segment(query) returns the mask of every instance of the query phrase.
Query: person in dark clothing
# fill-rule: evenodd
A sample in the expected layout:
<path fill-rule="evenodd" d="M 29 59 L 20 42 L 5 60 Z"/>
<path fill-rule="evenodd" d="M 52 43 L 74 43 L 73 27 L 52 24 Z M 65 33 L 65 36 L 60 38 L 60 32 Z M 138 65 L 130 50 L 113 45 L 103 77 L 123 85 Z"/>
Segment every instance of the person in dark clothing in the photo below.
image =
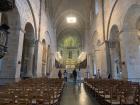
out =
<path fill-rule="evenodd" d="M 109 72 L 108 79 L 111 79 L 111 74 Z"/>
<path fill-rule="evenodd" d="M 62 78 L 62 74 L 61 70 L 59 70 L 58 75 L 59 79 L 61 79 Z"/>
<path fill-rule="evenodd" d="M 75 68 L 73 71 L 74 82 L 76 82 L 77 76 L 77 72 Z"/>
<path fill-rule="evenodd" d="M 8 25 L 4 24 L 3 23 L 0 27 L 0 29 L 6 30 L 6 31 L 10 29 L 10 27 Z"/>

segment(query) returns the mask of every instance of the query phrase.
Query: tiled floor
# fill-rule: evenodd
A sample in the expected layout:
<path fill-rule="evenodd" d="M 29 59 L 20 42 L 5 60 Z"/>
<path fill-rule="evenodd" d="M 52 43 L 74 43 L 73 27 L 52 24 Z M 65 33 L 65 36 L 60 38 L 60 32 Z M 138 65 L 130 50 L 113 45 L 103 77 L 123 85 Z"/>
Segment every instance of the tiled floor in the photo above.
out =
<path fill-rule="evenodd" d="M 81 84 L 81 86 L 77 84 L 71 83 L 67 83 L 65 87 L 64 91 L 60 105 L 99 105 L 95 100 L 95 99 L 87 94 L 84 88 L 83 84 Z"/>

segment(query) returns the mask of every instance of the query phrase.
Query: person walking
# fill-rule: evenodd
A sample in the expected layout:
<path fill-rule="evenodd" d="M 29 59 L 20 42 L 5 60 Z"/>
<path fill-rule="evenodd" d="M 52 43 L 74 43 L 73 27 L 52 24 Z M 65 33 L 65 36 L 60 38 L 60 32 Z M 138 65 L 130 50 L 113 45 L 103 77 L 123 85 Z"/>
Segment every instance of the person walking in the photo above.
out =
<path fill-rule="evenodd" d="M 80 69 L 80 67 L 77 73 L 77 77 L 78 77 L 77 79 L 80 83 L 82 79 L 82 73 Z"/>
<path fill-rule="evenodd" d="M 73 71 L 74 82 L 76 83 L 77 76 L 77 72 L 75 68 Z"/>
<path fill-rule="evenodd" d="M 81 86 L 81 84 L 82 80 L 81 82 L 82 78 L 82 73 L 80 69 L 80 67 L 77 73 L 78 85 L 80 88 Z"/>
<path fill-rule="evenodd" d="M 64 81 L 67 82 L 67 76 L 68 74 L 66 70 L 65 69 L 63 74 L 64 76 Z"/>
<path fill-rule="evenodd" d="M 59 70 L 58 75 L 59 79 L 61 79 L 62 78 L 62 74 L 61 70 Z"/>
<path fill-rule="evenodd" d="M 98 69 L 97 73 L 96 77 L 97 75 L 97 79 L 101 79 L 100 73 L 100 69 Z"/>
<path fill-rule="evenodd" d="M 111 74 L 109 73 L 108 75 L 108 79 L 111 79 Z"/>

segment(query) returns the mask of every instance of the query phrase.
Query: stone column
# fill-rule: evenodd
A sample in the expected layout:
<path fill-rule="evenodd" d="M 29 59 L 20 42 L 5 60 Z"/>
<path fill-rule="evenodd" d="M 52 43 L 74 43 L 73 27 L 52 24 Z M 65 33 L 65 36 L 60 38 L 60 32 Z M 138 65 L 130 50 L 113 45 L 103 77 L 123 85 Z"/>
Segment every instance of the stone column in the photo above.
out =
<path fill-rule="evenodd" d="M 42 64 L 42 77 L 45 77 L 46 75 L 46 62 Z"/>
<path fill-rule="evenodd" d="M 41 71 L 42 67 L 42 61 L 41 56 L 42 58 L 42 51 L 41 53 L 42 49 L 42 42 L 38 40 L 36 41 L 35 54 L 35 65 L 36 77 L 39 77 L 37 78 L 42 77 L 42 69 Z"/>
<path fill-rule="evenodd" d="M 14 82 L 16 77 L 17 77 L 19 70 L 17 70 L 17 62 L 18 64 L 17 60 L 18 56 L 19 44 L 19 40 L 23 40 L 22 39 L 19 35 L 19 34 L 22 35 L 24 34 L 18 29 L 14 27 L 13 27 L 9 30 L 10 34 L 8 38 L 8 52 L 2 60 L 3 61 L 2 64 L 2 70 L 0 72 L 0 79 L 1 77 L 0 83 L 4 84 L 7 83 Z M 11 36 L 14 35 L 14 37 Z"/>
<path fill-rule="evenodd" d="M 50 62 L 50 55 L 48 53 L 47 58 L 47 62 L 46 69 L 47 73 L 50 73 L 50 66 L 49 68 Z"/>
<path fill-rule="evenodd" d="M 138 39 L 138 35 L 137 37 L 139 30 L 135 29 L 124 29 L 122 33 L 120 34 L 121 44 L 121 61 L 123 62 L 122 67 L 122 79 L 137 78 L 135 77 L 139 75 L 136 75 L 140 73 L 136 72 L 140 70 L 135 67 L 138 67 L 137 64 L 140 65 L 139 64 L 138 62 L 137 63 L 134 61 L 139 61 L 137 60 L 139 59 L 138 52 L 138 48 L 134 47 L 137 46 L 137 42 L 139 41 Z"/>
<path fill-rule="evenodd" d="M 91 54 L 89 54 L 91 53 L 87 54 L 87 72 L 86 70 L 87 74 L 87 77 L 91 77 L 92 75 L 92 69 L 91 65 L 92 67 L 91 58 Z"/>
<path fill-rule="evenodd" d="M 18 43 L 19 41 L 18 48 L 17 58 L 16 65 L 16 71 L 15 75 L 16 81 L 19 81 L 20 79 L 21 66 L 22 54 L 23 48 L 24 34 L 25 33 L 21 28 L 20 30 L 19 39 Z"/>
<path fill-rule="evenodd" d="M 34 48 L 34 40 L 30 40 L 29 43 L 29 50 L 28 55 L 27 68 L 27 72 L 26 76 L 29 77 L 33 77 L 33 62 Z"/>
<path fill-rule="evenodd" d="M 105 44 L 106 56 L 107 70 L 107 75 L 109 75 L 110 74 L 112 78 L 112 71 L 111 58 L 109 45 L 109 41 L 105 41 Z"/>

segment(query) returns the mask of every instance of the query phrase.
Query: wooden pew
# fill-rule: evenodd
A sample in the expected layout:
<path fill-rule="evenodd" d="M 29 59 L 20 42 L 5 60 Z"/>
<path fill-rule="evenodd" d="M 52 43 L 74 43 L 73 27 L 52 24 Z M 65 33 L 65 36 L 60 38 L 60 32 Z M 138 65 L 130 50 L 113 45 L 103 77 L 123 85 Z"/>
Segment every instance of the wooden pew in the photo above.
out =
<path fill-rule="evenodd" d="M 130 82 L 130 81 L 113 80 L 109 80 L 105 79 L 104 80 L 98 79 L 100 80 L 94 79 L 85 79 L 84 85 L 87 91 L 88 92 L 92 94 L 101 105 L 135 105 L 133 104 L 138 105 L 140 105 L 139 102 L 139 83 Z"/>
<path fill-rule="evenodd" d="M 64 86 L 64 82 L 62 78 L 61 80 L 56 78 L 54 79 L 43 78 L 39 78 L 37 79 L 32 79 L 21 81 L 17 83 L 6 86 L 5 87 L 0 89 L 0 105 L 30 105 L 34 104 L 41 105 L 59 105 L 60 103 L 61 95 L 63 91 Z"/>

